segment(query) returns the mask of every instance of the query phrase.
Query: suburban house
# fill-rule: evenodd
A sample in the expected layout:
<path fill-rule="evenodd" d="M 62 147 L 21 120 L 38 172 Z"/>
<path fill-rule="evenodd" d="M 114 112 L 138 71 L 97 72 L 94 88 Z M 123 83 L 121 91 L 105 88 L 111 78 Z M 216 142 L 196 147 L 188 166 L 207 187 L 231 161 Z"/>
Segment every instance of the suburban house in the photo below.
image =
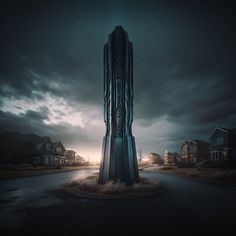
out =
<path fill-rule="evenodd" d="M 210 137 L 211 142 L 210 149 L 210 160 L 213 161 L 223 161 L 225 160 L 236 161 L 236 128 L 232 129 L 220 128 L 217 127 L 213 132 Z"/>
<path fill-rule="evenodd" d="M 0 148 L 1 152 L 0 159 L 0 163 L 13 162 L 17 161 L 16 160 L 16 158 L 13 158 L 19 155 L 19 137 L 20 133 L 18 132 L 5 132 L 0 135 Z"/>
<path fill-rule="evenodd" d="M 54 143 L 53 143 L 52 147 L 52 151 L 55 159 L 54 158 L 55 162 L 54 165 L 58 166 L 59 164 L 59 166 L 67 164 L 66 163 L 66 156 L 64 154 L 66 149 L 65 148 L 63 144 L 59 141 Z"/>
<path fill-rule="evenodd" d="M 64 154 L 65 150 L 65 148 L 61 142 L 57 142 L 53 143 L 49 137 L 45 137 L 43 141 L 37 144 L 36 143 L 35 149 L 33 155 L 33 161 L 35 165 L 57 166 L 62 166 L 66 164 L 65 160 L 66 158 Z"/>
<path fill-rule="evenodd" d="M 8 162 L 15 163 L 29 163 L 34 165 L 53 166 L 61 166 L 69 164 L 75 163 L 78 158 L 76 159 L 75 155 L 76 151 L 70 150 L 69 149 L 67 153 L 64 145 L 60 141 L 56 142 L 52 142 L 52 140 L 48 137 L 42 137 L 38 135 L 34 134 L 21 134 L 18 132 L 7 132 L 0 135 L 0 146 L 3 151 L 4 157 L 0 161 L 0 162 L 4 163 Z"/>
<path fill-rule="evenodd" d="M 51 147 L 53 143 L 49 137 L 42 137 L 35 134 L 23 134 L 19 136 L 20 144 L 20 150 L 21 156 L 25 156 L 25 162 L 30 163 L 37 165 L 50 165 L 53 161 L 51 155 L 52 157 Z"/>
<path fill-rule="evenodd" d="M 179 154 L 175 152 L 174 153 L 170 152 L 167 150 L 165 150 L 163 156 L 164 164 L 167 165 L 175 165 L 177 161 L 178 157 L 179 159 Z"/>
<path fill-rule="evenodd" d="M 85 159 L 81 156 L 77 154 L 76 153 L 75 163 L 78 164 L 84 164 L 85 163 Z"/>
<path fill-rule="evenodd" d="M 85 159 L 81 156 L 77 154 L 76 153 L 74 150 L 65 150 L 65 157 L 66 157 L 65 161 L 66 165 L 76 165 L 83 164 L 85 163 Z"/>
<path fill-rule="evenodd" d="M 160 157 L 162 156 L 156 153 L 150 153 L 148 159 L 151 164 L 163 164 L 164 162 L 162 157 Z"/>
<path fill-rule="evenodd" d="M 72 165 L 76 163 L 76 152 L 72 150 L 65 150 L 64 154 L 65 154 L 66 159 L 65 161 L 67 165 Z"/>
<path fill-rule="evenodd" d="M 181 157 L 180 161 L 185 162 L 190 162 L 195 163 L 201 161 L 210 159 L 209 158 L 209 151 L 210 143 L 204 141 L 198 140 L 190 140 L 188 141 L 184 141 L 181 146 Z"/>

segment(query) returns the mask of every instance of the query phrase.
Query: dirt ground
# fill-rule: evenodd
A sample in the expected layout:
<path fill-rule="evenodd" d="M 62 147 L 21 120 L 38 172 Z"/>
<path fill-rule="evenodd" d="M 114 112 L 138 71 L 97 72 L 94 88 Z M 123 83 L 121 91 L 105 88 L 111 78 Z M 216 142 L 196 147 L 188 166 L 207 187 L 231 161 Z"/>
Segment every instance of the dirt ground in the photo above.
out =
<path fill-rule="evenodd" d="M 177 168 L 167 167 L 164 167 L 160 168 L 155 168 L 156 170 L 161 172 L 164 173 L 172 174 L 176 175 L 189 177 L 198 179 L 206 181 L 213 181 L 218 182 L 222 184 L 236 185 L 236 169 L 222 168 Z"/>
<path fill-rule="evenodd" d="M 21 177 L 37 176 L 42 175 L 57 173 L 69 171 L 84 169 L 97 168 L 93 166 L 65 166 L 60 169 L 44 167 L 27 168 L 23 169 L 25 168 L 14 170 L 7 170 L 1 169 L 0 172 L 0 180 L 16 178 Z"/>

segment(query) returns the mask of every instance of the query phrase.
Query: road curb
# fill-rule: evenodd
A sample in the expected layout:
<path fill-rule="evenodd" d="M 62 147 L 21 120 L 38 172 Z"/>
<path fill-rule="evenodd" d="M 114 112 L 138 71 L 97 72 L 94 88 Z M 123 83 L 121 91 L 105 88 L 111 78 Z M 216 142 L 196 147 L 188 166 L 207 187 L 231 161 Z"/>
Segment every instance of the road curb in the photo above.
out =
<path fill-rule="evenodd" d="M 72 191 L 65 187 L 62 187 L 63 191 L 71 195 L 84 199 L 103 200 L 129 200 L 142 199 L 149 198 L 157 196 L 166 191 L 166 189 L 162 184 L 159 190 L 147 193 L 134 196 L 136 195 L 106 195 L 96 194 L 89 192 L 81 191 L 80 193 Z"/>

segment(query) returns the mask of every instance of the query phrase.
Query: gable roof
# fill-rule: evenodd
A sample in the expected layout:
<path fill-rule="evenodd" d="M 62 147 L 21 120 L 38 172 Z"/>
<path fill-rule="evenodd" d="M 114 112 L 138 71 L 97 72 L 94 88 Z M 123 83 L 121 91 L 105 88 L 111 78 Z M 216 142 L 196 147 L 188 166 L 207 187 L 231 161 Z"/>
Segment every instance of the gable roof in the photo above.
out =
<path fill-rule="evenodd" d="M 84 160 L 86 159 L 81 156 L 77 154 L 76 157 L 76 159 L 83 161 L 86 161 Z"/>
<path fill-rule="evenodd" d="M 225 133 L 230 134 L 236 135 L 236 128 L 233 128 L 229 129 L 220 127 L 216 127 L 213 132 L 210 136 L 210 140 L 211 139 L 213 135 L 214 135 L 217 130 L 219 130 Z"/>
<path fill-rule="evenodd" d="M 3 132 L 5 133 L 1 133 L 0 136 L 0 141 L 2 141 L 6 142 L 14 140 L 19 138 L 21 134 L 19 133 L 21 132 Z"/>
<path fill-rule="evenodd" d="M 183 146 L 184 145 L 186 144 L 188 147 L 189 141 L 186 141 L 182 142 L 182 143 L 180 147 L 181 149 Z"/>
<path fill-rule="evenodd" d="M 231 128 L 230 130 L 229 128 L 229 133 L 232 134 L 236 134 L 236 128 Z"/>
<path fill-rule="evenodd" d="M 161 158 L 161 155 L 157 153 L 151 152 L 150 155 L 156 156 L 160 156 Z"/>
<path fill-rule="evenodd" d="M 75 153 L 77 152 L 73 150 L 65 150 L 65 152 L 69 152 L 68 153 L 70 152 Z"/>
<path fill-rule="evenodd" d="M 208 142 L 196 139 L 193 139 L 192 141 L 191 139 L 189 143 L 192 142 L 196 144 L 200 144 L 209 145 L 211 144 Z"/>
<path fill-rule="evenodd" d="M 55 142 L 54 142 L 52 146 L 53 149 L 55 150 L 57 146 L 61 146 L 65 151 L 65 148 L 63 144 L 59 141 Z"/>
<path fill-rule="evenodd" d="M 181 146 L 180 148 L 182 148 L 185 143 L 188 147 L 191 143 L 193 143 L 197 145 L 210 145 L 210 143 L 208 142 L 196 139 L 191 139 L 188 141 L 184 141 Z"/>
<path fill-rule="evenodd" d="M 44 137 L 44 139 L 42 143 L 40 144 L 43 144 L 47 142 L 48 142 L 52 144 L 52 142 L 50 138 L 48 137 Z"/>

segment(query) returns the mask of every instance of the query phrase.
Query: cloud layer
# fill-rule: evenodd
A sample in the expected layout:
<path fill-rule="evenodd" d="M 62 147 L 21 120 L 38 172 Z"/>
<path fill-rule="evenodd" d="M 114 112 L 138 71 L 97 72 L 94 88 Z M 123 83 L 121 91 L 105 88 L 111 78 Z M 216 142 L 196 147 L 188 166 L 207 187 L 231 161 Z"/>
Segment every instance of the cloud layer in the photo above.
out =
<path fill-rule="evenodd" d="M 0 131 L 15 130 L 23 132 L 35 132 L 42 135 L 48 135 L 61 140 L 68 146 L 75 148 L 86 155 L 99 157 L 104 127 L 102 114 L 103 104 L 102 96 L 103 70 L 103 47 L 109 34 L 116 25 L 122 25 L 127 31 L 134 46 L 134 82 L 135 96 L 134 123 L 133 132 L 136 138 L 137 148 L 143 147 L 144 153 L 161 152 L 166 148 L 178 151 L 179 145 L 185 138 L 200 138 L 206 141 L 214 126 L 236 127 L 236 103 L 235 82 L 236 40 L 234 7 L 233 3 L 205 1 L 201 2 L 190 1 L 186 3 L 167 1 L 135 3 L 131 1 L 107 2 L 67 2 L 57 4 L 27 1 L 11 1 L 1 9 L 0 51 L 2 55 L 0 59 L 0 110 Z"/>

